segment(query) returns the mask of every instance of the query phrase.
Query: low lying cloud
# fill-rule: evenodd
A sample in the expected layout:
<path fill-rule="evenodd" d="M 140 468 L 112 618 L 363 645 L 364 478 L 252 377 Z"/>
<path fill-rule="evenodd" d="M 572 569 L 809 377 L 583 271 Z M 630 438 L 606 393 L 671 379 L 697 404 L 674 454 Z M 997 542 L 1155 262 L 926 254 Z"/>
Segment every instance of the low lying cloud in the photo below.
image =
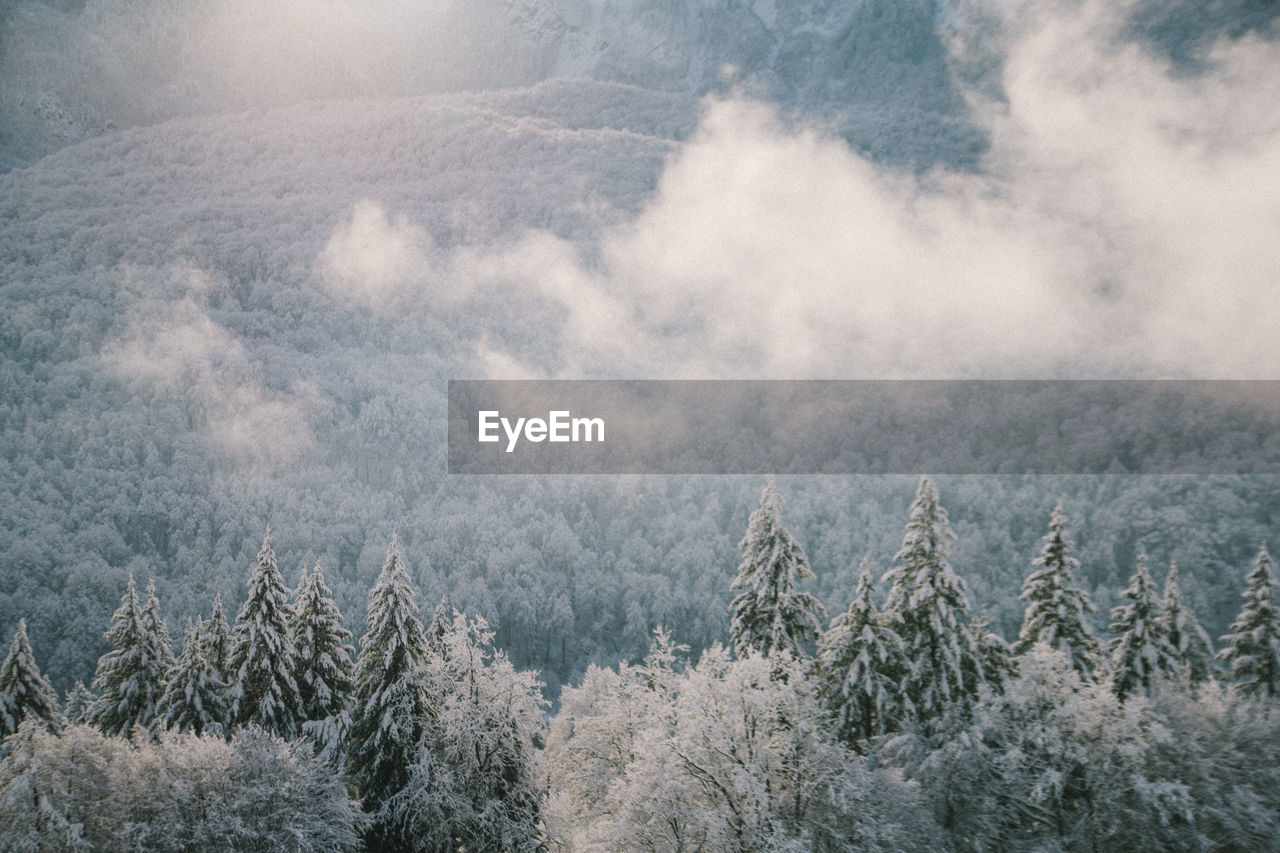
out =
<path fill-rule="evenodd" d="M 631 223 L 601 235 L 600 260 L 587 263 L 573 245 L 545 233 L 531 235 L 509 252 L 454 259 L 457 274 L 512 287 L 535 286 L 566 309 L 562 376 L 647 375 L 720 377 L 1115 376 L 1274 377 L 1276 316 L 1280 316 L 1280 104 L 1280 45 L 1253 37 L 1219 44 L 1193 76 L 1123 40 L 1116 5 L 1086 0 L 1006 16 L 1001 100 L 973 102 L 993 141 L 981 174 L 937 171 L 921 176 L 887 170 L 857 155 L 842 141 L 817 130 L 786 128 L 767 105 L 740 98 L 709 102 L 700 131 L 667 166 L 654 199 Z"/>
<path fill-rule="evenodd" d="M 110 374 L 128 386 L 143 382 L 151 394 L 171 399 L 187 413 L 192 429 L 209 437 L 234 460 L 269 465 L 287 464 L 316 445 L 310 415 L 322 402 L 314 384 L 297 381 L 286 392 L 267 388 L 240 341 L 232 333 L 212 320 L 194 297 L 172 302 L 148 302 L 145 317 L 136 321 L 126 337 L 104 348 L 101 357 Z M 175 275 L 189 278 L 191 270 L 176 270 Z"/>
<path fill-rule="evenodd" d="M 374 310 L 382 309 L 402 289 L 411 285 L 421 285 L 432 271 L 428 255 L 432 242 L 425 230 L 404 218 L 392 221 L 380 205 L 370 200 L 362 200 L 355 205 L 348 220 L 338 226 L 319 258 L 322 280 L 332 293 Z"/>

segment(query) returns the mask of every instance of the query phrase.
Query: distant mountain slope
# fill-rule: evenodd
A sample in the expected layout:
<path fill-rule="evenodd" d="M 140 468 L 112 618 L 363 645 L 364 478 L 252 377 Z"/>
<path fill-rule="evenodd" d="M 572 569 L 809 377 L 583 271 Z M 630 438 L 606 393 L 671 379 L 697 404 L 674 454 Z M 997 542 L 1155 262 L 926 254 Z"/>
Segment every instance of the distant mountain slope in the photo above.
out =
<path fill-rule="evenodd" d="M 1009 15 L 1016 5 L 990 0 L 800 0 L 641 0 L 623 3 L 607 0 L 322 0 L 311 3 L 260 4 L 245 0 L 8 0 L 0 5 L 0 172 L 85 138 L 166 119 L 337 98 L 392 97 L 525 86 L 554 77 L 582 77 L 697 95 L 741 85 L 812 120 L 827 122 L 860 148 L 882 160 L 922 167 L 935 163 L 973 167 L 986 139 L 969 122 L 962 86 L 991 83 L 998 58 L 986 50 L 958 65 L 948 50 L 957 38 L 973 46 L 1001 40 L 990 28 L 993 9 Z M 1133 37 L 1185 64 L 1197 62 L 1212 37 L 1270 30 L 1280 10 L 1267 0 L 1217 0 L 1213 3 L 1144 1 L 1126 4 Z"/>

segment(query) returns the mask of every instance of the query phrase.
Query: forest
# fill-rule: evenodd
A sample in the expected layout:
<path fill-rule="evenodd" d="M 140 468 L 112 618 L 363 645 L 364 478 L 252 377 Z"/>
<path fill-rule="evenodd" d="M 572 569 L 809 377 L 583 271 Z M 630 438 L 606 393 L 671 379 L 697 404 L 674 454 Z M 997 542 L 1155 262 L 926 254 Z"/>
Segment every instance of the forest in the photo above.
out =
<path fill-rule="evenodd" d="M 79 681 L 60 699 L 36 663 L 23 620 L 0 669 L 0 833 L 5 850 L 885 850 L 1262 850 L 1280 845 L 1280 616 L 1275 564 L 1264 543 L 1251 563 L 1237 617 L 1215 645 L 1182 594 L 1177 564 L 1168 565 L 1162 591 L 1142 550 L 1110 614 L 1110 637 L 1095 635 L 1066 514 L 1057 505 L 1021 587 L 1022 623 L 1012 643 L 996 632 L 949 561 L 954 534 L 934 480 L 920 479 L 891 568 L 877 581 L 863 562 L 848 609 L 831 617 L 805 585 L 815 577 L 804 547 L 782 522 L 783 498 L 771 477 L 738 545 L 741 560 L 730 587 L 729 640 L 693 653 L 658 625 L 643 660 L 589 669 L 550 713 L 537 673 L 515 668 L 482 617 L 468 616 L 441 599 L 425 623 L 396 537 L 386 548 L 356 652 L 318 562 L 291 592 L 281 576 L 268 531 L 233 623 L 216 596 L 208 616 L 188 621 L 176 655 L 153 582 L 140 594 L 130 576 L 90 687 Z"/>
<path fill-rule="evenodd" d="M 1280 5 L 1259 0 L 310 0 L 0 0 L 0 653 L 0 850 L 1278 850 L 1274 550 L 1280 538 L 1280 404 L 1233 381 L 1276 379 L 1275 330 L 1280 312 Z M 446 390 L 452 380 L 654 380 L 1099 381 L 1130 403 L 1126 382 L 1190 381 L 1232 396 L 1232 423 L 1164 398 L 1127 415 L 1080 397 L 957 398 L 904 431 L 869 409 L 819 423 L 823 457 L 810 469 L 751 463 L 735 474 L 485 476 L 449 473 Z M 741 459 L 769 459 L 755 431 L 739 430 Z M 912 447 L 937 445 L 938 466 L 909 464 Z"/>

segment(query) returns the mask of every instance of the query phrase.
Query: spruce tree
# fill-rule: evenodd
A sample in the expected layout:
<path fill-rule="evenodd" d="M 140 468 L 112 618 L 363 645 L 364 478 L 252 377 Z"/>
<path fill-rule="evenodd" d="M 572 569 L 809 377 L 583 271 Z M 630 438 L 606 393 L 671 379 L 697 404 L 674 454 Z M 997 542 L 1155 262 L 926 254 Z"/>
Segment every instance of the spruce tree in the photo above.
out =
<path fill-rule="evenodd" d="M 56 731 L 62 726 L 56 693 L 37 665 L 28 638 L 25 620 L 20 619 L 7 655 L 0 665 L 0 739 L 15 733 L 25 717 L 42 722 L 49 731 Z"/>
<path fill-rule="evenodd" d="M 288 591 L 277 567 L 268 532 L 257 558 L 257 565 L 248 582 L 248 596 L 238 616 L 233 633 L 233 649 L 229 667 L 231 674 L 229 719 L 233 726 L 257 725 L 288 740 L 299 736 L 303 716 L 302 703 L 294 674 L 297 670 L 297 654 L 290 635 L 292 612 Z"/>
<path fill-rule="evenodd" d="M 847 611 L 835 617 L 819 641 L 817 658 L 822 680 L 822 693 L 826 706 L 832 714 L 840 737 L 851 745 L 896 728 L 898 710 L 902 705 L 898 684 L 907 670 L 901 639 L 883 619 L 874 602 L 874 585 L 864 562 L 854 597 Z"/>
<path fill-rule="evenodd" d="M 370 593 L 366 624 L 356 665 L 352 723 L 347 742 L 349 776 L 372 820 L 365 836 L 368 849 L 398 849 L 402 829 L 388 805 L 407 783 L 425 729 L 432 715 L 422 680 L 427 644 L 410 580 L 393 537 L 380 574 Z"/>
<path fill-rule="evenodd" d="M 973 680 L 990 684 L 996 691 L 1002 693 L 1007 680 L 1016 676 L 1017 666 L 1012 648 L 1004 638 L 990 629 L 991 620 L 984 607 L 981 612 L 973 617 L 970 623 L 970 630 L 978 650 L 981 668 L 971 668 L 970 673 Z"/>
<path fill-rule="evenodd" d="M 296 593 L 292 633 L 297 655 L 296 679 L 302 702 L 304 731 L 317 745 L 319 751 L 329 756 L 335 755 L 349 727 L 350 719 L 346 707 L 352 688 L 352 648 L 348 642 L 352 635 L 342 626 L 342 618 L 325 583 L 321 567 L 318 561 L 313 569 L 304 575 Z"/>
<path fill-rule="evenodd" d="M 157 702 L 162 694 L 171 651 L 165 654 L 157 634 L 159 623 L 154 611 L 145 616 L 137 596 L 134 581 L 131 574 L 127 587 L 106 634 L 113 648 L 99 659 L 93 687 L 97 695 L 89 714 L 92 724 L 108 736 L 131 737 L 135 727 L 151 730 L 155 722 Z M 150 595 L 148 601 L 148 608 L 154 595 Z"/>
<path fill-rule="evenodd" d="M 896 563 L 882 579 L 890 584 L 885 611 L 890 623 L 903 641 L 908 667 L 902 682 L 903 714 L 927 721 L 938 719 L 952 704 L 966 702 L 976 695 L 979 686 L 986 678 L 981 653 L 970 626 L 966 584 L 953 570 L 947 558 L 950 542 L 954 539 L 935 484 L 927 477 L 921 477 L 902 544 L 894 559 Z"/>
<path fill-rule="evenodd" d="M 155 589 L 154 579 L 149 579 L 146 590 L 146 595 L 141 614 L 141 623 L 144 641 L 148 646 L 150 656 L 166 676 L 175 661 L 170 637 L 165 623 L 159 612 L 159 604 Z"/>
<path fill-rule="evenodd" d="M 90 712 L 96 697 L 84 684 L 82 680 L 77 679 L 74 686 L 65 696 L 64 713 L 67 725 L 79 725 L 90 724 Z"/>
<path fill-rule="evenodd" d="M 1177 566 L 1171 562 L 1164 589 L 1161 617 L 1163 629 L 1173 650 L 1178 670 L 1183 673 L 1192 685 L 1204 683 L 1213 677 L 1213 653 L 1209 636 L 1200 624 L 1191 608 L 1184 602 L 1181 591 Z"/>
<path fill-rule="evenodd" d="M 427 626 L 425 634 L 428 654 L 433 657 L 439 657 L 445 655 L 445 638 L 450 629 L 453 619 L 451 615 L 452 611 L 448 604 L 447 595 L 442 595 Z"/>
<path fill-rule="evenodd" d="M 1280 694 L 1280 609 L 1277 602 L 1277 580 L 1273 561 L 1264 543 L 1257 555 L 1254 566 L 1247 578 L 1243 606 L 1229 633 L 1220 638 L 1224 646 L 1218 655 L 1227 666 L 1237 691 L 1244 695 L 1273 698 Z"/>
<path fill-rule="evenodd" d="M 1074 586 L 1074 572 L 1079 566 L 1078 560 L 1069 553 L 1074 544 L 1066 535 L 1067 517 L 1059 503 L 1051 514 L 1048 534 L 1044 537 L 1042 550 L 1031 564 L 1036 567 L 1024 582 L 1020 598 L 1026 605 L 1023 622 L 1014 650 L 1019 655 L 1027 653 L 1034 645 L 1041 642 L 1064 653 L 1084 681 L 1090 680 L 1101 659 L 1101 647 L 1088 625 L 1086 614 L 1094 611 L 1094 605 L 1085 591 Z"/>
<path fill-rule="evenodd" d="M 1148 570 L 1146 553 L 1140 553 L 1135 571 L 1126 590 L 1120 594 L 1131 603 L 1113 608 L 1111 630 L 1117 635 L 1111 645 L 1112 669 L 1112 690 L 1121 701 L 1140 690 L 1148 696 L 1154 682 L 1161 677 L 1177 675 L 1177 659 L 1162 619 L 1162 608 Z"/>
<path fill-rule="evenodd" d="M 191 732 L 197 735 L 222 733 L 225 729 L 228 715 L 225 683 L 220 679 L 203 644 L 204 635 L 200 625 L 188 624 L 181 654 L 169 672 L 165 691 L 160 700 L 157 711 L 160 725 L 165 728 L 181 732 Z"/>
<path fill-rule="evenodd" d="M 209 619 L 201 620 L 200 627 L 202 632 L 201 645 L 207 656 L 213 671 L 219 679 L 226 683 L 230 684 L 230 661 L 234 646 L 229 627 L 224 614 L 220 593 L 215 595 Z"/>
<path fill-rule="evenodd" d="M 814 577 L 801 546 L 781 524 L 778 513 L 783 500 L 777 491 L 775 480 L 771 476 L 762 495 L 760 506 L 750 517 L 747 531 L 739 545 L 743 558 L 731 587 L 736 594 L 731 603 L 731 638 L 736 654 L 745 657 L 752 649 L 765 656 L 776 650 L 784 650 L 799 658 L 807 655 L 807 642 L 817 636 L 825 614 L 821 603 L 809 593 L 795 591 L 796 582 Z"/>

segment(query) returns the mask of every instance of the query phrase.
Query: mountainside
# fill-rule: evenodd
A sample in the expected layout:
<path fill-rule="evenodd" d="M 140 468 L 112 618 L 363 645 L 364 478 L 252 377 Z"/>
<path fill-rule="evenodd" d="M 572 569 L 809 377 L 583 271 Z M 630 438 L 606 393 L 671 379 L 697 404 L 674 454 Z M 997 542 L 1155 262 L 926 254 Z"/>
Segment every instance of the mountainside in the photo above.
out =
<path fill-rule="evenodd" d="M 1015 4 L 695 2 L 281 3 L 94 0 L 0 5 L 0 474 L 0 633 L 26 618 L 39 662 L 61 688 L 90 675 L 126 575 L 154 576 L 170 626 L 208 609 L 215 593 L 235 603 L 268 524 L 288 582 L 320 558 L 348 624 L 356 625 L 388 540 L 396 533 L 426 605 L 447 593 L 455 606 L 487 617 L 518 665 L 545 669 L 553 686 L 592 662 L 642 656 L 658 623 L 697 648 L 726 638 L 728 589 L 746 519 L 761 485 L 755 478 L 464 479 L 444 475 L 444 382 L 457 377 L 1274 376 L 1280 122 L 1274 92 L 1280 70 L 1268 3 L 1222 2 L 1193 20 L 1187 4 L 1137 6 L 1121 26 L 1097 4 L 1037 16 Z M 940 478 L 960 538 L 954 563 L 1008 637 L 1022 616 L 1016 596 L 1054 503 L 1063 499 L 1080 545 L 1081 575 L 1103 614 L 1144 548 L 1159 571 L 1176 558 L 1188 600 L 1216 636 L 1236 613 L 1241 578 L 1261 539 L 1276 540 L 1280 493 L 1274 478 Z M 833 613 L 847 605 L 863 555 L 879 575 L 897 548 L 914 477 L 783 479 L 784 515 L 812 559 L 817 593 Z"/>

